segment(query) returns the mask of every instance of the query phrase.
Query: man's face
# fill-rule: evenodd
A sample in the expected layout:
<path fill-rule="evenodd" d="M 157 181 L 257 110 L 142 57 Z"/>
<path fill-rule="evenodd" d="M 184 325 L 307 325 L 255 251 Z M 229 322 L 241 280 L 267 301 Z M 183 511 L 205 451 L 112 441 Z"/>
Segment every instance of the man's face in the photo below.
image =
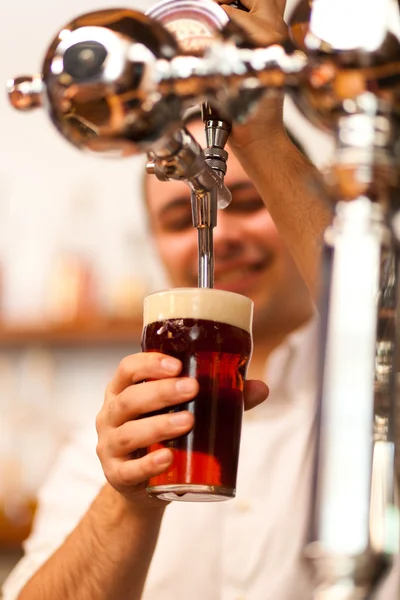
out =
<path fill-rule="evenodd" d="M 234 156 L 230 152 L 225 182 L 232 193 L 232 202 L 228 208 L 218 211 L 217 226 L 214 230 L 215 288 L 236 292 L 250 297 L 255 303 L 254 322 L 260 326 L 282 323 L 286 318 L 290 321 L 300 317 L 302 312 L 310 311 L 310 302 L 307 290 L 260 196 Z M 198 267 L 197 242 L 197 231 L 192 225 L 189 187 L 182 183 L 174 181 L 162 182 L 152 175 L 147 181 L 147 198 L 150 222 L 159 254 L 167 271 L 171 285 L 175 287 L 193 287 L 197 285 Z M 204 138 L 203 125 L 191 129 L 201 143 Z"/>

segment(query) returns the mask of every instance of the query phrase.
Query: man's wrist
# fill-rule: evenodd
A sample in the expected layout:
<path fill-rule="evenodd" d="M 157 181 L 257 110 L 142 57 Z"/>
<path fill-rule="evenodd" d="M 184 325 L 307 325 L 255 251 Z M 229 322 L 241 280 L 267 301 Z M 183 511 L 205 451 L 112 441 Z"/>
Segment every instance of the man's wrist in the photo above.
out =
<path fill-rule="evenodd" d="M 127 498 L 122 494 L 116 490 L 107 482 L 102 491 L 105 503 L 113 512 L 117 520 L 125 518 L 139 519 L 145 522 L 147 519 L 153 523 L 161 520 L 168 503 L 162 501 L 157 499 L 148 498 L 132 499 Z"/>
<path fill-rule="evenodd" d="M 276 157 L 291 155 L 298 156 L 299 152 L 287 134 L 285 128 L 278 126 L 267 130 L 264 135 L 262 133 L 257 136 L 250 139 L 244 144 L 230 144 L 232 150 L 247 171 L 250 166 L 254 167 L 258 163 L 263 163 L 263 169 L 268 168 L 269 164 L 274 165 L 275 161 L 266 164 L 266 156 L 271 155 Z"/>
<path fill-rule="evenodd" d="M 263 146 L 270 141 L 276 140 L 277 142 L 286 137 L 285 127 L 283 119 L 283 97 L 264 97 L 253 112 L 249 116 L 243 124 L 234 123 L 229 142 L 232 149 L 238 154 L 254 147 L 258 147 Z"/>

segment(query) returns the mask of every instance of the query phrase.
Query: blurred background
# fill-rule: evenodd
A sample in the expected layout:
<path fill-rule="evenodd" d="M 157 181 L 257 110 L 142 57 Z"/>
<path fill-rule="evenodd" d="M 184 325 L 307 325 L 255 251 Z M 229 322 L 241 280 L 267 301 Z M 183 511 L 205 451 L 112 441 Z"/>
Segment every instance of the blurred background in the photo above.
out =
<path fill-rule="evenodd" d="M 145 158 L 141 157 L 115 161 L 82 155 L 59 136 L 44 111 L 22 114 L 9 108 L 5 92 L 6 80 L 11 77 L 38 72 L 51 38 L 74 17 L 88 11 L 122 5 L 116 0 L 73 0 L 63 3 L 46 0 L 21 0 L 17 3 L 2 2 L 0 9 L 0 91 L 0 167 L 0 583 L 20 555 L 21 542 L 28 533 L 35 506 L 35 494 L 50 468 L 60 446 L 78 429 L 94 418 L 102 403 L 105 387 L 121 358 L 140 348 L 142 298 L 146 292 L 164 286 L 165 282 L 145 230 L 141 190 Z M 308 124 L 288 101 L 285 108 L 286 120 L 319 167 L 327 164 L 331 155 L 331 141 Z M 131 0 L 129 7 L 144 11 L 156 2 L 150 0 Z M 287 11 L 295 4 L 289 0 Z"/>

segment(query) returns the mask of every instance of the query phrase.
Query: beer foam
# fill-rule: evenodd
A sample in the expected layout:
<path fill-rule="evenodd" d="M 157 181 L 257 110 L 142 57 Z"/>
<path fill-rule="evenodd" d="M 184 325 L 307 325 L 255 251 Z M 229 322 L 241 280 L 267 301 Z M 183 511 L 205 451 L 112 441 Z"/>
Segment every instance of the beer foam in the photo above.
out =
<path fill-rule="evenodd" d="M 222 323 L 238 327 L 250 333 L 252 329 L 253 303 L 249 298 L 232 292 L 206 288 L 175 288 L 154 293 L 147 296 L 144 300 L 144 310 L 143 317 L 144 325 L 159 321 L 182 318 L 193 319 L 203 319 Z"/>

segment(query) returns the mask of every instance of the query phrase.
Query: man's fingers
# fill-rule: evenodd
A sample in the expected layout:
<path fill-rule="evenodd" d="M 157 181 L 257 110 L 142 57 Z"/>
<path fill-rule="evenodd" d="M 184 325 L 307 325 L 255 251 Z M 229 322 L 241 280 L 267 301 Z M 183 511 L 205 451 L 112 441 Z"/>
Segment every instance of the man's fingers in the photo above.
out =
<path fill-rule="evenodd" d="M 272 11 L 278 13 L 282 18 L 286 5 L 286 0 L 240 0 L 241 4 L 247 9 L 252 12 L 256 11 L 262 11 L 270 13 Z M 228 5 L 232 4 L 233 0 L 215 0 L 220 4 Z M 232 6 L 231 8 L 236 8 Z"/>
<path fill-rule="evenodd" d="M 112 400 L 107 409 L 107 418 L 110 424 L 114 427 L 118 427 L 126 422 L 137 418 L 147 413 L 153 412 L 164 408 L 168 408 L 186 401 L 193 399 L 199 391 L 199 385 L 196 379 L 185 377 L 181 377 L 147 382 L 130 386 Z"/>
<path fill-rule="evenodd" d="M 227 2 L 227 0 L 218 0 L 230 19 L 243 29 L 247 34 L 251 42 L 258 46 L 265 46 L 276 43 L 281 43 L 287 36 L 287 29 L 283 18 L 286 0 L 244 0 L 243 3 L 250 12 L 239 10 Z"/>
<path fill-rule="evenodd" d="M 110 383 L 107 391 L 115 395 L 121 393 L 126 387 L 144 380 L 151 379 L 161 379 L 178 375 L 182 367 L 181 363 L 178 359 L 156 352 L 134 354 L 124 358 L 120 363 L 113 379 Z"/>
<path fill-rule="evenodd" d="M 135 421 L 126 422 L 121 426 L 111 431 L 108 440 L 108 451 L 113 457 L 121 458 L 126 457 L 139 448 L 145 448 L 154 444 L 179 437 L 188 433 L 193 426 L 194 422 L 194 415 L 188 411 L 178 411 L 176 412 L 149 417 Z"/>
<path fill-rule="evenodd" d="M 253 4 L 254 4 L 254 0 L 240 0 L 240 2 L 243 6 L 249 10 L 250 10 Z M 223 4 L 227 5 L 232 4 L 232 2 L 235 0 L 216 0 L 219 4 Z"/>
<path fill-rule="evenodd" d="M 151 478 L 165 471 L 172 462 L 173 458 L 173 454 L 170 449 L 164 448 L 150 453 L 139 459 L 117 461 L 110 473 L 105 474 L 110 483 L 118 488 L 134 488 Z"/>
<path fill-rule="evenodd" d="M 238 10 L 229 6 L 223 6 L 230 19 L 243 29 L 247 34 L 251 42 L 256 45 L 261 47 L 282 42 L 287 36 L 287 30 L 284 21 L 280 18 L 270 19 L 265 16 L 257 15 Z"/>
<path fill-rule="evenodd" d="M 249 380 L 245 382 L 244 393 L 244 406 L 245 410 L 249 410 L 255 407 L 261 403 L 268 398 L 269 393 L 269 389 L 267 385 L 263 382 L 259 380 Z"/>

